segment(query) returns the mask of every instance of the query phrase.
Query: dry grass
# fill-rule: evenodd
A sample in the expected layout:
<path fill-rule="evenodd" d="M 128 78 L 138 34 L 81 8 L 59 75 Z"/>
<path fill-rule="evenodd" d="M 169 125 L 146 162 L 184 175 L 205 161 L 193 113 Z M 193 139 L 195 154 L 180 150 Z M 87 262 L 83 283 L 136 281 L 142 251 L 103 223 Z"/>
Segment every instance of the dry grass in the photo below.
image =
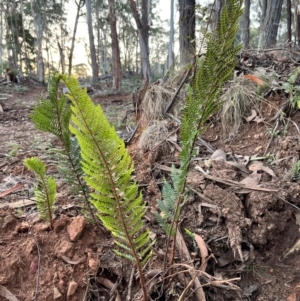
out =
<path fill-rule="evenodd" d="M 181 79 L 183 71 L 180 73 L 174 73 L 167 81 L 162 84 L 153 84 L 149 86 L 147 90 L 144 98 L 142 102 L 141 107 L 146 118 L 149 123 L 155 120 L 161 120 L 165 119 L 163 113 L 170 102 L 177 89 Z M 170 113 L 177 117 L 179 116 L 182 107 L 186 97 L 186 89 L 183 87 L 177 96 L 175 105 Z"/>
<path fill-rule="evenodd" d="M 160 120 L 162 121 L 155 120 L 157 121 L 153 121 L 151 125 L 147 127 L 143 133 L 141 135 L 137 146 L 145 152 L 148 151 L 152 151 L 151 150 L 159 145 L 164 154 L 167 150 L 167 142 L 165 141 L 169 133 L 166 120 Z"/>
<path fill-rule="evenodd" d="M 234 81 L 229 84 L 225 93 L 221 97 L 221 102 L 223 103 L 220 115 L 224 136 L 229 135 L 235 135 L 242 123 L 243 117 L 248 114 L 253 107 L 262 97 L 257 93 L 257 84 L 249 80 L 245 79 L 241 77 L 237 77 Z"/>

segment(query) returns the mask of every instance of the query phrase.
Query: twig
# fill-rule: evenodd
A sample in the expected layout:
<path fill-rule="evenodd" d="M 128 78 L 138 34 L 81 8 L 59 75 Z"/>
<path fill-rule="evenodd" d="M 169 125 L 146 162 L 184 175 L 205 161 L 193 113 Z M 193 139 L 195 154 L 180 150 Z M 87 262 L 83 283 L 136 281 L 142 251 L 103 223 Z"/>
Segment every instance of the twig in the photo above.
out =
<path fill-rule="evenodd" d="M 253 187 L 255 186 L 249 186 L 232 180 L 224 179 L 209 175 L 204 171 L 203 170 L 200 166 L 196 166 L 195 169 L 199 171 L 203 174 L 205 178 L 210 179 L 210 180 L 222 183 L 226 185 L 232 186 L 236 186 L 239 188 L 252 190 L 268 192 L 278 192 L 278 190 L 277 189 L 273 189 L 258 187 L 259 186 Z"/>
<path fill-rule="evenodd" d="M 279 118 L 278 120 L 277 118 L 276 123 L 272 131 L 271 137 L 264 152 L 263 157 L 265 157 L 270 146 L 274 138 L 275 132 L 279 124 Z"/>
<path fill-rule="evenodd" d="M 290 119 L 290 120 L 294 125 L 296 128 L 298 132 L 299 134 L 300 132 L 300 130 L 297 124 L 297 123 Z"/>
<path fill-rule="evenodd" d="M 177 96 L 185 82 L 192 69 L 193 68 L 189 68 L 186 72 L 186 73 L 184 77 L 176 91 L 172 97 L 170 102 L 164 112 L 164 114 L 166 114 L 171 110 L 175 103 L 175 100 Z M 194 66 L 196 62 L 196 60 L 194 60 L 193 65 Z"/>
<path fill-rule="evenodd" d="M 141 123 L 142 119 L 141 117 L 137 124 L 135 128 L 130 137 L 126 140 L 126 144 L 129 144 L 133 138 L 139 127 Z"/>
<path fill-rule="evenodd" d="M 41 257 L 39 245 L 35 236 L 32 230 L 32 228 L 29 220 L 27 215 L 25 203 L 23 197 L 23 205 L 25 213 L 25 217 L 28 224 L 29 233 L 31 234 L 33 238 L 37 248 L 38 256 L 38 263 L 36 279 L 36 287 L 34 299 L 36 301 L 38 301 L 39 287 L 40 269 L 40 265 Z M 29 197 L 29 191 L 27 191 L 28 195 L 28 199 Z"/>
<path fill-rule="evenodd" d="M 128 285 L 128 291 L 126 299 L 127 301 L 131 301 L 132 299 L 131 297 L 132 285 L 135 272 L 135 266 L 133 266 L 130 277 Z"/>
<path fill-rule="evenodd" d="M 182 235 L 179 230 L 177 228 L 176 243 L 177 248 L 181 254 L 181 259 L 184 256 L 187 261 L 191 261 L 191 257 L 189 252 Z M 206 301 L 206 298 L 199 279 L 197 277 L 193 277 L 196 275 L 191 271 L 189 271 L 190 275 L 192 276 L 193 282 L 195 289 L 195 294 L 198 301 Z"/>
<path fill-rule="evenodd" d="M 121 301 L 121 297 L 117 289 L 115 289 L 115 284 L 113 283 L 109 280 L 103 277 L 97 277 L 97 282 L 98 282 L 104 286 L 105 287 L 111 290 L 112 291 L 113 289 L 116 293 L 116 296 L 115 301 Z"/>
<path fill-rule="evenodd" d="M 198 275 L 198 273 L 194 272 L 194 274 L 191 280 L 185 288 L 181 294 L 178 300 L 178 301 L 182 301 L 185 299 L 183 299 L 186 294 L 188 290 L 193 284 L 195 280 Z"/>
<path fill-rule="evenodd" d="M 299 208 L 295 205 L 285 200 L 281 197 L 277 195 L 274 195 L 276 198 L 286 203 L 294 208 L 299 211 L 300 211 L 300 208 Z"/>

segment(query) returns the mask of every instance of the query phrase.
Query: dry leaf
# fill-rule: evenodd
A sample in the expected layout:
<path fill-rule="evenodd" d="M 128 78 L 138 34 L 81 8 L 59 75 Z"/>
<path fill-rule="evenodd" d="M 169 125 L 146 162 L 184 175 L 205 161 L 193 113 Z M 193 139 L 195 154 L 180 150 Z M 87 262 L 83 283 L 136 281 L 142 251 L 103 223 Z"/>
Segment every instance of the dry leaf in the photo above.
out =
<path fill-rule="evenodd" d="M 260 174 L 255 173 L 257 172 L 253 172 L 252 174 L 245 178 L 241 181 L 240 182 L 240 183 L 245 185 L 248 186 L 254 187 L 258 185 L 260 181 L 262 175 Z"/>
<path fill-rule="evenodd" d="M 201 265 L 200 269 L 201 271 L 205 271 L 207 266 L 207 262 L 208 252 L 206 245 L 202 237 L 197 234 L 194 234 L 194 238 L 199 248 L 201 259 Z"/>
<path fill-rule="evenodd" d="M 249 74 L 245 75 L 243 77 L 257 83 L 258 84 L 262 86 L 264 85 L 264 82 L 259 78 L 253 75 Z"/>

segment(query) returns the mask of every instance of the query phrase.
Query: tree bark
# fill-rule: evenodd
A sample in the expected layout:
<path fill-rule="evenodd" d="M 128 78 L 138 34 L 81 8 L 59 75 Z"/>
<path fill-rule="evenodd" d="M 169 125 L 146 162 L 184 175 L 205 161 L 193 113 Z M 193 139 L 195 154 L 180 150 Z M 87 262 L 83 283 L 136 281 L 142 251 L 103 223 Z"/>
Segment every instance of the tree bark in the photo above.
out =
<path fill-rule="evenodd" d="M 110 25 L 111 32 L 112 48 L 112 55 L 113 77 L 113 89 L 118 92 L 121 88 L 122 78 L 121 65 L 120 56 L 120 52 L 116 24 L 115 5 L 114 0 L 108 0 L 109 9 Z"/>
<path fill-rule="evenodd" d="M 292 41 L 292 13 L 291 4 L 291 0 L 287 0 L 287 39 L 288 47 L 291 47 Z"/>
<path fill-rule="evenodd" d="M 167 65 L 167 69 L 168 69 L 173 65 L 174 61 L 173 45 L 174 41 L 174 0 L 170 0 L 170 28 L 169 39 L 168 52 Z"/>
<path fill-rule="evenodd" d="M 179 0 L 179 10 L 180 14 L 179 19 L 179 33 L 180 39 L 179 37 L 180 51 L 180 58 L 181 64 L 188 64 L 191 60 L 191 59 L 195 54 L 195 0 Z"/>
<path fill-rule="evenodd" d="M 75 2 L 77 6 L 75 21 L 73 33 L 71 45 L 69 56 L 68 58 L 69 60 L 68 72 L 69 76 L 71 75 L 72 71 L 72 66 L 73 56 L 75 45 L 75 40 L 77 31 L 78 21 L 80 16 L 80 12 L 81 8 L 85 5 L 85 0 L 79 0 L 78 4 L 75 0 Z"/>
<path fill-rule="evenodd" d="M 277 36 L 278 30 L 281 14 L 283 2 L 283 0 L 263 0 L 262 3 L 263 12 L 262 15 L 261 25 L 259 37 L 259 41 L 258 48 L 261 49 L 268 48 L 276 46 Z M 266 9 L 265 18 L 264 15 L 264 6 L 266 3 Z"/>
<path fill-rule="evenodd" d="M 215 0 L 213 9 L 212 13 L 211 22 L 211 30 L 213 31 L 217 30 L 217 28 L 220 17 L 221 10 L 224 4 L 224 1 L 226 0 Z"/>
<path fill-rule="evenodd" d="M 31 0 L 31 10 L 34 23 L 36 38 L 36 45 L 35 50 L 36 54 L 37 74 L 38 80 L 42 82 L 44 82 L 44 64 L 42 52 L 42 45 L 43 33 L 44 29 L 43 26 L 42 9 L 43 5 L 41 0 Z"/>
<path fill-rule="evenodd" d="M 244 0 L 244 10 L 243 19 L 242 32 L 242 36 L 243 48 L 245 49 L 249 49 L 250 33 L 250 0 Z"/>
<path fill-rule="evenodd" d="M 148 0 L 142 0 L 142 19 L 141 19 L 137 10 L 136 3 L 134 0 L 129 0 L 129 4 L 134 18 L 137 26 L 139 39 L 140 49 L 141 55 L 142 73 L 145 83 L 148 83 L 152 81 L 152 77 L 149 56 L 149 34 L 148 29 L 149 31 L 148 16 Z"/>
<path fill-rule="evenodd" d="M 92 79 L 94 83 L 98 82 L 98 77 L 99 75 L 98 70 L 98 66 L 96 57 L 96 53 L 94 39 L 92 20 L 91 4 L 91 0 L 86 0 L 87 21 L 88 27 L 89 43 L 91 59 L 92 75 Z"/>

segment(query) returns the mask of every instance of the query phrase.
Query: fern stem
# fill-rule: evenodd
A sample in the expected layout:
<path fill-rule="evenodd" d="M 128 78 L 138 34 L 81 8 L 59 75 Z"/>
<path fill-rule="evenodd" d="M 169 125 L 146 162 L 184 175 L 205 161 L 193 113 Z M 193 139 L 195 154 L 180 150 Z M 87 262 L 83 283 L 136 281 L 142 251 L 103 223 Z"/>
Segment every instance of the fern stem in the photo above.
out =
<path fill-rule="evenodd" d="M 53 219 L 51 210 L 50 201 L 49 193 L 47 187 L 46 181 L 45 180 L 44 175 L 41 175 L 40 173 L 41 180 L 45 189 L 47 202 L 47 209 L 49 217 L 50 224 L 50 228 L 53 229 Z"/>

